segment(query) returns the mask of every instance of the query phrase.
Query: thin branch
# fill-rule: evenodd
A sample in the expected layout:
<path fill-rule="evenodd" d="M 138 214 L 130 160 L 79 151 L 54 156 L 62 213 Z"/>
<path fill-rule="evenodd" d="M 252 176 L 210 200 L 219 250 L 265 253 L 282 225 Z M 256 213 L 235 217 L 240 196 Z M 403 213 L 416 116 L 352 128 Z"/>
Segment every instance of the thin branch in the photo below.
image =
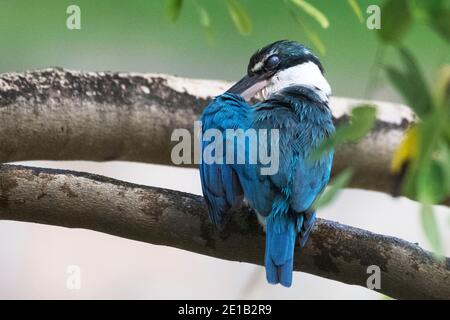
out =
<path fill-rule="evenodd" d="M 212 97 L 224 91 L 231 84 L 221 81 L 197 80 L 164 75 L 99 72 L 85 73 L 60 69 L 48 69 L 22 73 L 5 73 L 0 75 L 0 162 L 8 162 L 26 160 L 91 160 L 96 161 L 123 160 L 166 164 L 171 165 L 171 149 L 174 144 L 170 139 L 173 129 L 186 128 L 192 132 L 194 122 Z M 345 145 L 339 148 L 336 153 L 333 174 L 339 173 L 350 164 L 355 168 L 355 175 L 349 187 L 389 192 L 393 184 L 388 170 L 391 156 L 401 139 L 403 132 L 415 118 L 410 109 L 401 105 L 384 102 L 370 102 L 378 107 L 378 120 L 372 134 L 359 143 Z M 342 98 L 332 98 L 331 105 L 336 124 L 347 120 L 350 109 L 364 101 Z"/>
<path fill-rule="evenodd" d="M 200 196 L 169 190 L 132 184 L 100 176 L 76 172 L 7 165 L 0 165 L 0 219 L 34 222 L 73 228 L 84 228 L 153 244 L 170 246 L 223 259 L 259 264 L 263 263 L 264 235 L 253 214 L 245 208 L 234 214 L 226 229 L 220 235 L 210 224 L 203 200 Z M 381 292 L 391 297 L 403 299 L 432 298 L 450 299 L 450 258 L 440 261 L 434 260 L 432 254 L 416 245 L 397 238 L 377 234 L 323 219 L 319 219 L 313 231 L 309 242 L 301 252 L 297 249 L 295 269 L 349 284 L 366 286 L 368 265 L 377 265 L 381 270 Z"/>

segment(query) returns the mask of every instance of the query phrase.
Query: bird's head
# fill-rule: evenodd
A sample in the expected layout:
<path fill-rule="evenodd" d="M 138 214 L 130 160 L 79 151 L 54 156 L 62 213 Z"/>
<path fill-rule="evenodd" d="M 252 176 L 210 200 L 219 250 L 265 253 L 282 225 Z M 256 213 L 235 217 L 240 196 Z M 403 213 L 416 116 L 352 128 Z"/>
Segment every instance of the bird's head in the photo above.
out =
<path fill-rule="evenodd" d="M 326 101 L 331 93 L 330 87 L 323 75 L 323 68 L 318 58 L 308 49 L 302 45 L 294 41 L 283 40 L 272 43 L 257 51 L 251 58 L 248 66 L 247 75 L 230 88 L 228 92 L 241 95 L 244 99 L 249 100 L 257 94 L 261 93 L 263 99 L 267 99 L 271 95 L 287 87 L 294 86 L 304 86 L 309 87 L 315 91 L 322 99 Z"/>

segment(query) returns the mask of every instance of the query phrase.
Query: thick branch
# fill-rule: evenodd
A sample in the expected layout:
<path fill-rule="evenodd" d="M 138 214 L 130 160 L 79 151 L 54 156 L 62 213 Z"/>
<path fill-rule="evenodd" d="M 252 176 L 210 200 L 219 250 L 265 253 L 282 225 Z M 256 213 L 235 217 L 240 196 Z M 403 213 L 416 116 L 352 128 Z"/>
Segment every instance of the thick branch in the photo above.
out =
<path fill-rule="evenodd" d="M 35 222 L 74 228 L 85 228 L 140 241 L 161 245 L 171 246 L 219 258 L 261 264 L 263 260 L 264 235 L 253 214 L 244 209 L 234 215 L 227 229 L 220 234 L 215 231 L 209 221 L 203 199 L 195 195 L 163 189 L 142 186 L 84 173 L 6 165 L 0 165 L 0 219 Z M 350 284 L 366 286 L 368 265 L 378 265 L 381 270 L 381 292 L 395 298 L 433 298 L 450 299 L 450 258 L 440 262 L 433 259 L 432 255 L 417 245 L 392 237 L 380 235 L 327 220 L 319 219 L 313 231 L 309 242 L 301 253 L 297 249 L 295 269 Z"/>
<path fill-rule="evenodd" d="M 177 128 L 186 128 L 192 131 L 194 122 L 212 97 L 222 92 L 229 86 L 227 82 L 186 79 L 164 75 L 97 72 L 84 73 L 57 69 L 21 73 L 6 73 L 0 75 L 0 163 L 24 160 L 91 160 L 95 161 L 122 160 L 168 164 L 172 164 L 170 156 L 173 144 L 170 140 L 172 131 Z M 413 113 L 405 106 L 383 102 L 372 102 L 378 107 L 378 119 L 374 132 L 360 143 L 343 146 L 337 150 L 334 166 L 334 174 L 350 164 L 357 170 L 350 187 L 388 192 L 393 184 L 388 169 L 391 156 L 398 144 L 405 129 L 414 119 Z M 347 121 L 350 108 L 363 102 L 352 99 L 333 98 L 331 104 L 336 123 Z"/>

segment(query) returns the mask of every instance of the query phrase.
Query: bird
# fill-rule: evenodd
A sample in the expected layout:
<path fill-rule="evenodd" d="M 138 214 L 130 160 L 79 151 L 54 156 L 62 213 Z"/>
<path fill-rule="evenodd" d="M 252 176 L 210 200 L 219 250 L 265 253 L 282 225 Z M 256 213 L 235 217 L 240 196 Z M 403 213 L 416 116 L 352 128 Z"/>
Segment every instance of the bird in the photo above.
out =
<path fill-rule="evenodd" d="M 227 137 L 227 130 L 237 129 L 248 130 L 278 130 L 278 170 L 272 174 L 262 174 L 261 168 L 265 166 L 259 160 L 255 163 L 248 163 L 248 149 L 244 163 L 236 161 L 226 161 L 226 153 L 213 155 L 221 161 L 200 161 L 199 168 L 203 195 L 207 205 L 210 218 L 217 229 L 222 230 L 232 212 L 245 203 L 252 208 L 265 231 L 265 247 L 264 264 L 268 283 L 291 287 L 295 247 L 303 247 L 307 241 L 316 219 L 315 202 L 324 190 L 330 178 L 334 152 L 331 147 L 313 158 L 314 151 L 335 132 L 329 101 L 332 89 L 324 76 L 324 69 L 318 57 L 307 47 L 295 41 L 281 40 L 270 44 L 258 50 L 251 56 L 245 76 L 224 93 L 215 97 L 204 109 L 200 118 L 203 135 L 210 129 L 223 133 L 223 145 L 232 144 L 235 151 L 249 146 L 248 140 L 237 142 Z M 211 141 L 206 139 L 201 142 L 202 158 Z M 237 160 L 233 154 L 230 159 Z"/>

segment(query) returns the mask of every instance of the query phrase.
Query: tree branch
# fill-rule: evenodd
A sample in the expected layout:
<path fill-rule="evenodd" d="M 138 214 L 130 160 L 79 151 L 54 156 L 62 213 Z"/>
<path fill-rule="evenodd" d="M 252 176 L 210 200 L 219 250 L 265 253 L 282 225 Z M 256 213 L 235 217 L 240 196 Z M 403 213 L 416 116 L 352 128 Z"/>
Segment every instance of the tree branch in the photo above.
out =
<path fill-rule="evenodd" d="M 253 214 L 245 208 L 234 214 L 226 229 L 220 235 L 210 224 L 205 204 L 200 196 L 169 190 L 132 184 L 100 176 L 76 172 L 7 165 L 0 165 L 0 219 L 23 221 L 94 230 L 122 237 L 159 245 L 166 245 L 223 259 L 263 264 L 264 235 Z M 450 258 L 440 261 L 434 260 L 432 254 L 416 245 L 394 237 L 384 236 L 319 218 L 312 232 L 310 240 L 301 253 L 297 249 L 295 260 L 295 270 L 299 270 L 345 283 L 366 286 L 368 265 L 378 265 L 381 270 L 381 292 L 394 298 L 407 299 L 429 298 L 450 299 Z"/>
<path fill-rule="evenodd" d="M 49 69 L 22 73 L 5 73 L 0 75 L 0 163 L 25 160 L 91 160 L 95 161 L 122 160 L 167 164 L 172 165 L 170 155 L 173 144 L 170 140 L 171 132 L 177 128 L 193 129 L 193 123 L 212 97 L 226 90 L 230 84 L 225 82 L 188 79 L 165 75 L 99 72 L 84 73 L 59 69 Z M 384 102 L 370 102 L 378 107 L 378 120 L 372 134 L 357 144 L 345 145 L 337 149 L 333 170 L 334 175 L 350 164 L 356 169 L 350 187 L 389 192 L 393 184 L 389 171 L 390 158 L 400 141 L 405 128 L 415 119 L 410 109 L 401 105 Z M 364 101 L 342 98 L 332 98 L 331 105 L 336 124 L 347 120 L 350 109 Z"/>

